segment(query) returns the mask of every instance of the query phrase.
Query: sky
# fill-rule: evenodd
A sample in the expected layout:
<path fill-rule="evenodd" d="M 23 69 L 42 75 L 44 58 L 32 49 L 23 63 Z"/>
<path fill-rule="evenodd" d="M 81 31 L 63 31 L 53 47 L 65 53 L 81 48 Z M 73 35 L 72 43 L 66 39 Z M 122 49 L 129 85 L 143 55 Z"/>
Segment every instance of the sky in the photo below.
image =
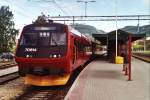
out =
<path fill-rule="evenodd" d="M 85 10 L 84 7 L 85 7 L 84 3 L 78 3 L 77 0 L 55 0 L 55 3 L 50 1 L 54 1 L 52 0 L 0 0 L 0 6 L 5 5 L 5 6 L 9 6 L 11 11 L 13 12 L 14 16 L 15 27 L 18 29 L 22 29 L 24 25 L 30 24 L 37 19 L 37 16 L 41 15 L 42 11 L 45 15 L 54 16 L 59 16 L 57 15 L 66 16 L 80 16 L 84 15 Z M 92 16 L 111 16 L 116 14 L 115 12 L 116 12 L 115 8 L 117 8 L 117 16 L 118 15 L 146 15 L 150 14 L 150 0 L 117 0 L 117 4 L 116 5 L 115 0 L 94 0 L 97 2 L 94 2 L 88 3 L 87 8 L 87 15 Z M 109 22 L 107 21 L 90 22 L 85 21 L 83 22 L 79 22 L 77 23 L 81 23 L 89 25 L 92 25 L 96 27 L 97 29 L 106 31 L 107 32 L 111 31 L 116 29 L 116 25 L 114 21 Z M 139 21 L 120 21 L 117 23 L 117 27 L 119 28 L 123 28 L 125 26 L 130 26 L 132 25 L 137 26 L 138 22 Z M 150 21 L 140 21 L 140 26 L 150 24 Z M 82 0 L 84 1 L 86 0 Z"/>

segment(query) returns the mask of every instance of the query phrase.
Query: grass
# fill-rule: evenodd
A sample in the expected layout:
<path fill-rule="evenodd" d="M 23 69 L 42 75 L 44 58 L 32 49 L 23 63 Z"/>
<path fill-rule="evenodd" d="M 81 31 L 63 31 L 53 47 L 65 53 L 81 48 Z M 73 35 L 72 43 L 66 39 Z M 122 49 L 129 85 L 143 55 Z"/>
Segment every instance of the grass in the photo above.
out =
<path fill-rule="evenodd" d="M 146 54 L 150 54 L 150 50 L 146 51 L 133 51 L 133 53 L 141 53 Z"/>

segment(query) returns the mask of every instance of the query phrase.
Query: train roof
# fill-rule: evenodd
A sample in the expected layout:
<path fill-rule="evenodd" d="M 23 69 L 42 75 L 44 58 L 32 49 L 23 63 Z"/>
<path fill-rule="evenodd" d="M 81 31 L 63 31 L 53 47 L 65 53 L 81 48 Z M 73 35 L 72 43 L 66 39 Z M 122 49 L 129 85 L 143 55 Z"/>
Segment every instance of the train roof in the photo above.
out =
<path fill-rule="evenodd" d="M 38 26 L 42 26 L 45 25 L 43 26 L 54 25 L 58 25 L 67 26 L 67 25 L 60 23 L 33 23 L 25 26 L 26 27 L 31 27 Z"/>
<path fill-rule="evenodd" d="M 85 39 L 89 41 L 90 41 L 92 40 L 85 35 L 81 33 L 76 29 L 69 25 L 68 27 L 70 31 L 74 34 L 84 38 Z"/>
<path fill-rule="evenodd" d="M 24 30 L 25 28 L 29 28 L 37 26 L 45 26 L 54 25 L 58 25 L 66 27 L 68 27 L 68 30 L 74 34 L 78 36 L 82 37 L 87 40 L 89 41 L 93 41 L 89 38 L 87 38 L 89 37 L 81 33 L 76 29 L 69 25 L 64 24 L 60 23 L 57 23 L 53 22 L 49 23 L 45 22 L 46 23 L 34 23 L 24 26 Z"/>
<path fill-rule="evenodd" d="M 24 26 L 23 31 L 50 31 L 48 30 L 54 31 L 58 30 L 58 31 L 62 30 L 63 31 L 66 29 L 64 28 L 68 26 L 67 25 L 59 23 L 34 23 Z"/>

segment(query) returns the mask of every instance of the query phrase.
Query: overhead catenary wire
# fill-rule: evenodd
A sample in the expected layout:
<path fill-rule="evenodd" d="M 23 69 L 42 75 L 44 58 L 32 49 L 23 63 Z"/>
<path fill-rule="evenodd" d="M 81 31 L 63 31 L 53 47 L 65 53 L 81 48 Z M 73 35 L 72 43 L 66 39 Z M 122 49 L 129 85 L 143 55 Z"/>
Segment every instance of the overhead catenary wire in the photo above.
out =
<path fill-rule="evenodd" d="M 24 9 L 23 10 L 22 7 L 19 7 L 18 6 L 17 4 L 18 10 L 17 8 L 17 10 L 12 9 L 12 11 L 17 13 L 22 16 L 26 18 L 31 19 L 32 17 L 26 14 L 22 11 L 19 11 L 20 9 L 21 8 L 23 11 Z M 14 2 L 10 2 L 7 0 L 3 1 L 6 2 L 6 3 L 15 5 Z"/>
<path fill-rule="evenodd" d="M 81 18 L 86 17 L 84 18 L 93 17 L 91 18 L 96 17 L 100 17 L 98 18 L 102 17 L 106 18 L 106 17 L 110 18 L 115 17 L 117 16 L 85 16 L 87 17 L 83 16 L 50 16 L 53 18 L 70 18 L 74 17 L 77 18 Z M 121 18 L 124 17 L 141 17 L 139 18 L 144 17 L 149 17 L 150 19 L 150 15 L 117 15 L 118 19 L 120 16 Z"/>
<path fill-rule="evenodd" d="M 54 0 L 53 1 L 53 2 L 64 14 L 69 15 L 58 3 Z"/>
<path fill-rule="evenodd" d="M 87 17 L 83 16 L 51 16 L 47 17 L 50 18 L 54 20 L 60 20 L 73 21 L 71 20 L 78 21 L 115 21 L 116 16 L 85 16 Z M 141 20 L 146 20 L 144 21 L 149 20 L 150 20 L 150 15 L 118 15 L 117 18 L 118 21 L 125 21 L 130 20 L 128 21 Z"/>
<path fill-rule="evenodd" d="M 53 7 L 52 9 L 49 10 L 48 6 L 45 6 L 45 4 L 43 4 L 45 2 L 46 4 L 49 4 L 53 2 L 52 0 L 28 0 L 28 1 L 35 1 L 35 2 L 41 3 L 36 6 L 36 7 L 39 7 L 45 10 L 44 11 L 46 10 L 49 10 L 48 15 L 51 15 L 52 16 L 52 15 L 58 15 L 56 13 L 58 9 L 58 6 L 56 10 L 56 7 Z M 45 12 L 41 11 L 42 13 L 45 13 Z M 52 13 L 49 12 L 52 12 Z M 47 3 L 47 2 L 49 2 Z M 49 6 L 50 6 L 50 5 Z M 53 5 L 54 6 L 54 5 Z M 52 7 L 52 6 L 51 6 Z M 53 13 L 53 14 L 52 14 Z"/>
<path fill-rule="evenodd" d="M 117 16 L 48 16 L 47 19 L 50 19 L 57 22 L 73 22 L 71 23 L 78 22 L 87 21 L 87 22 L 91 21 L 95 22 L 93 21 L 116 21 L 115 17 Z M 146 21 L 150 20 L 150 15 L 118 15 L 117 17 L 117 21 L 134 21 L 138 20 L 142 21 Z"/>
<path fill-rule="evenodd" d="M 115 19 L 74 19 L 74 21 L 115 21 Z M 150 18 L 148 19 L 119 19 L 116 21 L 133 21 L 138 20 L 149 21 L 150 19 Z M 53 19 L 51 20 L 58 21 L 73 21 L 73 19 Z M 50 18 L 51 18 L 51 17 L 50 16 Z"/>
<path fill-rule="evenodd" d="M 53 9 L 50 9 L 50 10 L 47 8 L 52 7 L 51 5 L 45 6 L 45 4 L 43 4 L 43 1 L 40 0 L 28 0 L 28 1 L 34 1 L 40 3 L 40 4 L 38 4 L 35 6 L 32 5 L 32 7 L 35 7 L 39 9 L 43 9 L 45 12 L 42 11 L 41 12 L 45 13 L 46 11 L 48 11 L 48 15 L 51 15 L 52 16 L 52 15 L 58 15 L 56 14 L 57 11 L 56 11 L 57 9 L 54 6 Z M 49 2 L 52 2 L 52 1 L 49 1 Z M 49 11 L 51 11 L 49 12 Z"/>
<path fill-rule="evenodd" d="M 78 3 L 84 3 L 85 5 L 85 16 L 87 16 L 87 7 L 88 3 L 93 2 L 97 2 L 94 0 L 77 0 Z"/>
<path fill-rule="evenodd" d="M 55 4 L 56 7 L 60 9 L 60 11 L 66 15 L 69 15 L 68 12 L 65 11 L 56 1 L 57 0 L 36 0 L 36 2 L 46 2 Z M 28 0 L 30 1 L 32 0 Z M 59 15 L 60 15 L 60 14 L 59 13 Z"/>

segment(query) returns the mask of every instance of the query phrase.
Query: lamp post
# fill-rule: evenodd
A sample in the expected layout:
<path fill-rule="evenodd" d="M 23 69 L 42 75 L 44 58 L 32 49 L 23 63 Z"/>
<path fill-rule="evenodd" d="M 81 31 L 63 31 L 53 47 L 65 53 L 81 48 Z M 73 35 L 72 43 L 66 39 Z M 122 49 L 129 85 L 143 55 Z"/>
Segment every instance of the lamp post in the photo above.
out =
<path fill-rule="evenodd" d="M 87 16 L 87 7 L 88 3 L 93 2 L 97 2 L 94 0 L 87 1 L 81 0 L 77 0 L 77 2 L 81 3 L 81 2 L 85 3 L 85 16 Z"/>

